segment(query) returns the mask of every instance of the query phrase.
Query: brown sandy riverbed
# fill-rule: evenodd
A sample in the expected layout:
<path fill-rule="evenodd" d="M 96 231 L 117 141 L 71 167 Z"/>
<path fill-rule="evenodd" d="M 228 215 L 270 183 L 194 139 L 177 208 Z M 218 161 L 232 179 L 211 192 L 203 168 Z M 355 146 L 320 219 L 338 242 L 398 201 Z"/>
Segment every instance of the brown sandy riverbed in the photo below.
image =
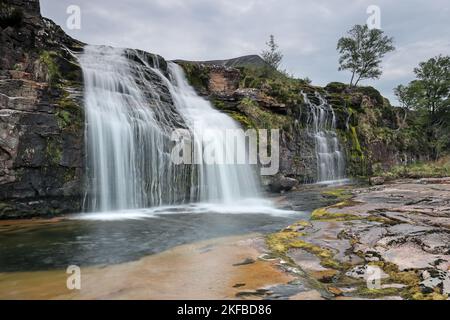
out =
<path fill-rule="evenodd" d="M 28 272 L 0 273 L 0 299 L 7 299 L 235 299 L 237 293 L 243 291 L 253 291 L 267 286 L 286 283 L 293 279 L 290 275 L 284 273 L 276 266 L 275 262 L 258 260 L 261 250 L 262 239 L 258 234 L 220 238 L 176 247 L 158 254 L 145 257 L 137 261 L 108 266 L 86 267 L 81 269 L 81 290 L 67 290 L 66 281 L 69 275 L 63 270 Z M 247 259 L 256 260 L 252 263 L 239 265 Z"/>

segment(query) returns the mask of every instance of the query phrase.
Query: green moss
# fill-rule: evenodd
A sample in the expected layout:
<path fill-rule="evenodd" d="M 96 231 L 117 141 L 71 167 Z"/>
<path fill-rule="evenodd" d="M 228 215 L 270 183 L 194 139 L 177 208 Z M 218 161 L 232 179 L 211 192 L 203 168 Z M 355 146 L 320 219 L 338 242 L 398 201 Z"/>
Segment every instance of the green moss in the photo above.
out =
<path fill-rule="evenodd" d="M 226 111 L 227 114 L 242 125 L 243 128 L 246 129 L 255 128 L 255 126 L 251 119 L 247 116 L 241 113 L 233 111 Z"/>
<path fill-rule="evenodd" d="M 352 196 L 351 190 L 344 188 L 334 188 L 334 189 L 322 191 L 322 195 L 331 197 L 336 198 L 340 200 L 345 200 L 351 198 Z"/>
<path fill-rule="evenodd" d="M 290 245 L 291 241 L 298 237 L 298 233 L 294 231 L 287 229 L 283 230 L 283 231 L 271 234 L 266 237 L 266 242 L 269 249 L 273 252 L 277 254 L 282 254 L 282 255 L 286 254 L 286 253 L 290 247 Z"/>
<path fill-rule="evenodd" d="M 58 66 L 56 62 L 57 53 L 53 51 L 42 51 L 41 55 L 40 56 L 40 61 L 45 65 L 46 65 L 48 73 L 48 79 L 49 85 L 53 87 L 59 84 L 61 80 L 61 74 Z"/>
<path fill-rule="evenodd" d="M 376 262 L 370 262 L 369 265 L 375 265 L 383 269 L 389 276 L 389 280 L 393 283 L 397 283 L 404 284 L 406 287 L 402 289 L 398 290 L 398 292 L 404 299 L 419 300 L 445 300 L 449 297 L 447 295 L 443 295 L 439 293 L 438 289 L 434 292 L 426 294 L 422 293 L 420 286 L 420 282 L 421 280 L 418 271 L 411 270 L 409 271 L 399 271 L 398 266 L 392 263 L 381 261 Z"/>
<path fill-rule="evenodd" d="M 346 89 L 348 88 L 348 85 L 340 82 L 331 82 L 325 86 L 325 90 L 332 93 L 341 93 Z"/>
<path fill-rule="evenodd" d="M 222 110 L 226 109 L 226 105 L 225 105 L 224 101 L 216 99 L 214 99 L 211 101 L 214 106 L 218 109 Z"/>
<path fill-rule="evenodd" d="M 64 110 L 61 110 L 56 113 L 58 124 L 58 125 L 60 128 L 64 128 L 68 126 L 70 123 L 70 113 Z"/>
<path fill-rule="evenodd" d="M 333 213 L 328 211 L 329 206 L 328 208 L 320 208 L 313 211 L 311 215 L 311 220 L 335 221 L 341 221 L 358 220 L 362 219 L 361 217 L 353 214 L 343 213 Z"/>
<path fill-rule="evenodd" d="M 194 87 L 197 90 L 201 91 L 206 90 L 209 84 L 209 72 L 207 68 L 203 67 L 196 63 L 192 63 L 183 61 L 177 63 L 182 67 L 185 72 L 186 77 L 190 85 Z"/>
<path fill-rule="evenodd" d="M 356 127 L 352 126 L 350 126 L 351 137 L 352 139 L 354 151 L 355 149 L 359 154 L 362 157 L 364 157 L 364 154 L 361 147 L 356 130 Z"/>
<path fill-rule="evenodd" d="M 290 118 L 286 116 L 273 113 L 260 108 L 256 102 L 248 98 L 243 98 L 238 107 L 241 113 L 245 114 L 250 121 L 259 129 L 281 129 L 286 128 L 289 124 Z"/>
<path fill-rule="evenodd" d="M 363 87 L 357 87 L 353 89 L 354 91 L 359 92 L 375 100 L 378 105 L 383 106 L 384 100 L 383 96 L 381 95 L 379 91 L 374 88 L 370 86 L 367 86 Z"/>
<path fill-rule="evenodd" d="M 58 125 L 61 130 L 76 132 L 78 132 L 83 129 L 84 123 L 84 118 L 83 114 L 82 109 L 77 103 L 70 95 L 67 90 L 64 84 L 61 88 L 61 97 L 58 101 L 58 108 L 55 114 Z"/>
<path fill-rule="evenodd" d="M 319 258 L 323 267 L 330 268 L 337 270 L 343 270 L 348 267 L 347 265 L 339 262 L 334 259 L 334 252 L 330 249 L 319 246 L 300 239 L 300 237 L 305 236 L 305 233 L 297 231 L 298 227 L 305 227 L 310 226 L 310 223 L 306 221 L 300 221 L 279 232 L 271 234 L 266 237 L 266 242 L 268 247 L 272 252 L 285 258 L 289 249 L 301 249 L 314 255 Z"/>
<path fill-rule="evenodd" d="M 75 168 L 67 168 L 64 175 L 64 181 L 65 183 L 70 182 L 75 180 L 77 176 Z"/>
<path fill-rule="evenodd" d="M 356 291 L 356 295 L 364 297 L 373 298 L 391 296 L 398 295 L 400 291 L 399 289 L 395 288 L 387 288 L 375 289 L 367 288 L 367 286 L 362 286 Z"/>
<path fill-rule="evenodd" d="M 49 160 L 53 165 L 59 165 L 60 162 L 62 158 L 62 150 L 61 143 L 55 138 L 48 138 L 47 141 L 46 153 Z"/>
<path fill-rule="evenodd" d="M 351 198 L 344 198 L 344 200 L 335 204 L 329 207 L 332 208 L 336 208 L 340 209 L 348 207 L 353 207 L 362 204 L 362 202 L 350 199 Z"/>

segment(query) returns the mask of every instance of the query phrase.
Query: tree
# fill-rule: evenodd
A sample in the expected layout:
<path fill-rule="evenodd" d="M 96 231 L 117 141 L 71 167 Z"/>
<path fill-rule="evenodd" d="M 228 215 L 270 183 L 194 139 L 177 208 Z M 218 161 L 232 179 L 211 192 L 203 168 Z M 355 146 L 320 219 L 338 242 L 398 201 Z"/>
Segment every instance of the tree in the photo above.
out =
<path fill-rule="evenodd" d="M 434 156 L 438 157 L 444 149 L 449 147 L 450 107 L 450 57 L 439 55 L 419 64 L 414 70 L 416 78 L 407 85 L 400 85 L 395 88 L 394 92 L 403 106 L 407 106 L 410 109 L 417 111 L 418 122 L 420 123 L 424 132 L 426 132 L 431 142 L 434 146 Z"/>
<path fill-rule="evenodd" d="M 268 42 L 266 42 L 268 49 L 262 51 L 261 55 L 264 61 L 269 65 L 275 69 L 279 69 L 278 68 L 283 58 L 283 54 L 281 52 L 278 48 L 279 48 L 278 44 L 275 42 L 274 37 L 273 35 L 270 35 L 270 38 Z"/>
<path fill-rule="evenodd" d="M 413 70 L 417 78 L 420 85 L 418 89 L 414 90 L 412 93 L 418 101 L 417 106 L 421 108 L 425 108 L 430 114 L 431 119 L 433 123 L 437 121 L 441 114 L 447 112 L 449 107 L 450 79 L 450 57 L 441 55 L 432 58 L 425 62 L 421 62 L 418 67 Z M 415 83 L 410 83 L 410 86 Z"/>
<path fill-rule="evenodd" d="M 383 31 L 376 29 L 370 29 L 365 25 L 356 25 L 348 32 L 349 36 L 340 38 L 337 45 L 337 49 L 340 53 L 339 64 L 339 71 L 344 70 L 350 70 L 352 74 L 350 82 L 351 86 L 356 86 L 360 80 L 367 79 L 377 79 L 382 75 L 381 65 L 381 61 L 385 54 L 394 50 L 393 39 L 383 35 Z M 355 83 L 353 83 L 356 77 Z"/>
<path fill-rule="evenodd" d="M 415 110 L 418 104 L 418 96 L 419 95 L 415 94 L 421 90 L 421 84 L 416 80 L 413 81 L 410 84 L 406 86 L 402 85 L 398 85 L 395 89 L 394 87 L 394 93 L 399 101 L 401 106 L 402 107 L 408 110 Z"/>

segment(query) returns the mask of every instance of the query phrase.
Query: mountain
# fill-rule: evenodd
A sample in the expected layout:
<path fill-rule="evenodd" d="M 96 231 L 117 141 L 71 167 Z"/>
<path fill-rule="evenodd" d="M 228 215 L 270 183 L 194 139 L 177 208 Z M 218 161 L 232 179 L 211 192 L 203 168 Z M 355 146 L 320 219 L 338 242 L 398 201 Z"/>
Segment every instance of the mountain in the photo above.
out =
<path fill-rule="evenodd" d="M 202 64 L 209 65 L 216 65 L 220 66 L 237 68 L 242 67 L 263 67 L 269 65 L 258 55 L 247 55 L 230 59 L 220 60 L 196 61 L 179 60 L 175 60 L 175 62 L 185 62 Z"/>

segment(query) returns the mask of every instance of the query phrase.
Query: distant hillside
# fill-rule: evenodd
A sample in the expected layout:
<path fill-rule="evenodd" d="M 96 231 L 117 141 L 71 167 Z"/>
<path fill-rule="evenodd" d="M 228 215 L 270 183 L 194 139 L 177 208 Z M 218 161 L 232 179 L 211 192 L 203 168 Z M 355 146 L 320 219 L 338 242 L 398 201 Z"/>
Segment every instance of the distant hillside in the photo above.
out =
<path fill-rule="evenodd" d="M 267 65 L 265 61 L 258 55 L 249 55 L 230 59 L 222 60 L 199 61 L 174 60 L 177 62 L 182 62 L 197 63 L 213 65 L 218 65 L 228 67 L 236 67 L 234 68 L 243 67 L 261 67 Z"/>

